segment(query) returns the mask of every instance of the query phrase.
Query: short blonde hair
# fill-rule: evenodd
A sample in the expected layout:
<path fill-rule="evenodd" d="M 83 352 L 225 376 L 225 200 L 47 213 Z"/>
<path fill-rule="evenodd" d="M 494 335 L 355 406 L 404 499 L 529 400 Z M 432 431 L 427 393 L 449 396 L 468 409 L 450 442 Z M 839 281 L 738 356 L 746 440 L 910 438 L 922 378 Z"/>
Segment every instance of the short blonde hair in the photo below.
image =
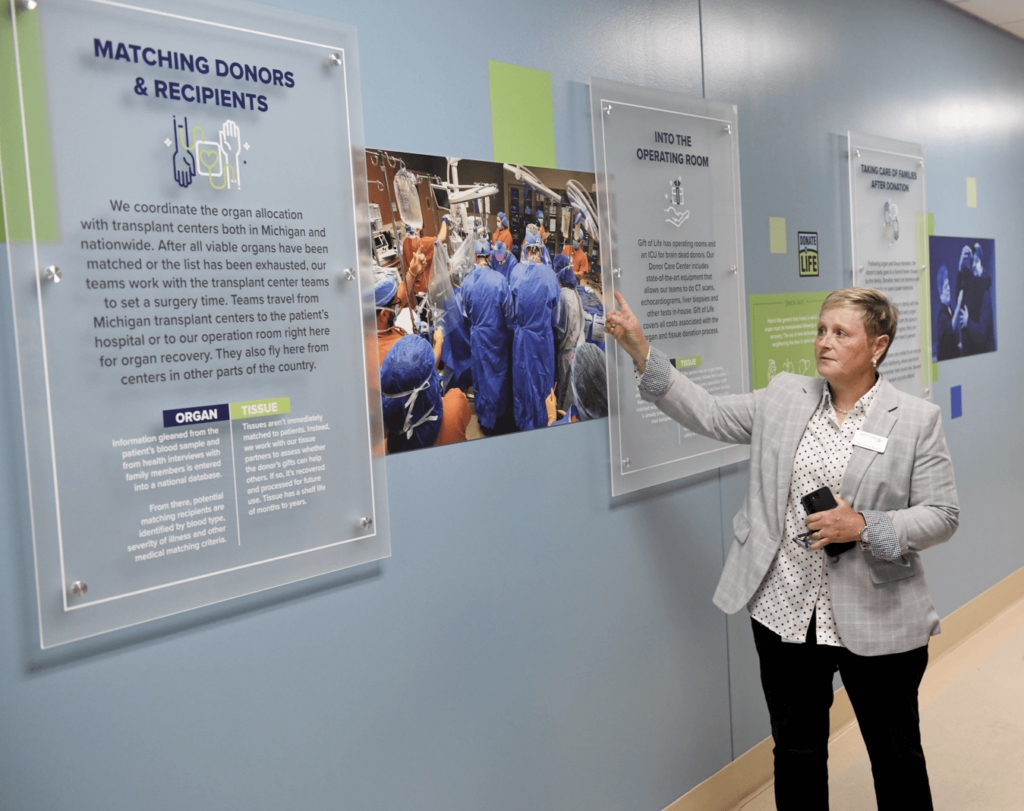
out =
<path fill-rule="evenodd" d="M 871 288 L 853 287 L 832 292 L 822 303 L 821 312 L 842 307 L 853 307 L 860 313 L 870 341 L 881 335 L 888 335 L 889 343 L 878 360 L 879 364 L 883 362 L 894 340 L 896 334 L 899 314 L 897 309 L 882 292 Z"/>

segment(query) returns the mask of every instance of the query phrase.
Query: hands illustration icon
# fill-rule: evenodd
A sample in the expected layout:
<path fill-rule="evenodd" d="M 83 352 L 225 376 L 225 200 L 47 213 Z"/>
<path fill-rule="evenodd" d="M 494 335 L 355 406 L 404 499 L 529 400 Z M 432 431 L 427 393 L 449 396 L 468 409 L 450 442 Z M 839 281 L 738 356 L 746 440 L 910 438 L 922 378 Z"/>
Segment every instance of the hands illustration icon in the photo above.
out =
<path fill-rule="evenodd" d="M 174 128 L 175 150 L 172 159 L 172 166 L 175 180 L 182 188 L 186 188 L 190 185 L 196 174 L 196 164 L 195 157 L 189 149 L 187 116 L 184 120 L 184 125 L 177 125 L 176 116 L 172 118 Z"/>
<path fill-rule="evenodd" d="M 682 213 L 678 212 L 675 208 L 670 206 L 669 208 L 665 209 L 665 213 L 672 212 L 670 217 L 666 221 L 678 227 L 689 218 L 690 213 L 688 210 Z"/>
<path fill-rule="evenodd" d="M 233 178 L 236 187 L 240 187 L 240 176 L 239 172 L 240 164 L 239 157 L 241 146 L 240 130 L 236 123 L 227 119 L 223 124 L 219 134 L 221 149 L 227 157 L 225 171 L 230 173 L 228 180 L 228 187 L 230 187 L 230 182 Z"/>

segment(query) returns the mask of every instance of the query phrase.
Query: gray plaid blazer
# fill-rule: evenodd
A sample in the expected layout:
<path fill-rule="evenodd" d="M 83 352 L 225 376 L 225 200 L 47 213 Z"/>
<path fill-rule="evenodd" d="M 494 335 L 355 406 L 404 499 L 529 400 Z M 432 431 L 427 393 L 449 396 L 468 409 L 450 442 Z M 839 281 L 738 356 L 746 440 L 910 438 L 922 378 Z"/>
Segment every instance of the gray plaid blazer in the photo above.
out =
<path fill-rule="evenodd" d="M 940 407 L 899 391 L 883 380 L 862 430 L 889 438 L 882 454 L 855 446 L 842 482 L 840 496 L 857 511 L 882 511 L 899 538 L 901 557 L 895 561 L 877 559 L 859 545 L 837 558 L 826 558 L 834 616 L 843 643 L 854 653 L 873 656 L 906 651 L 926 645 L 930 635 L 940 633 L 939 620 L 928 591 L 918 552 L 949 539 L 957 529 L 959 510 L 953 468 L 942 427 Z M 803 433 L 823 394 L 824 379 L 781 373 L 764 389 L 745 395 L 713 396 L 673 369 L 666 392 L 656 397 L 643 395 L 665 413 L 693 431 L 725 442 L 751 444 L 749 487 L 743 507 L 733 520 L 734 538 L 713 600 L 726 613 L 735 613 L 748 604 L 768 570 L 783 539 L 785 517 L 796 451 Z"/>

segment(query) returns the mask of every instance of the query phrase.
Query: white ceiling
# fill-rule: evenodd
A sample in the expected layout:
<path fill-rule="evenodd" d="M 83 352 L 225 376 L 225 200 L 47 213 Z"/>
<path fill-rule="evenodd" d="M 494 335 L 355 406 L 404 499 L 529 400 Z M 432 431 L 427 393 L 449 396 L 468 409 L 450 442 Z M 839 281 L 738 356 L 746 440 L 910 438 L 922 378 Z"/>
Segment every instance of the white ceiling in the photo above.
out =
<path fill-rule="evenodd" d="M 997 26 L 1018 37 L 1024 39 L 1024 0 L 946 0 L 952 5 Z"/>

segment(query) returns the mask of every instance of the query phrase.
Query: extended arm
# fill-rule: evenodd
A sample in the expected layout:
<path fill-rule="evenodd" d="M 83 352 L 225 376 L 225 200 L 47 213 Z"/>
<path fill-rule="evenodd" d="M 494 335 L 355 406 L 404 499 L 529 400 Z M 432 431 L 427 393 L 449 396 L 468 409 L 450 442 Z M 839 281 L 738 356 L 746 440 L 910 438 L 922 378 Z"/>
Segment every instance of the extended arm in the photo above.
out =
<path fill-rule="evenodd" d="M 606 330 L 633 359 L 637 372 L 641 374 L 640 393 L 645 400 L 652 402 L 667 415 L 691 430 L 721 441 L 743 444 L 751 443 L 756 402 L 760 394 L 731 395 L 715 397 L 672 367 L 664 353 L 650 347 L 635 316 L 622 296 L 616 291 L 615 298 L 621 310 L 609 310 L 606 315 Z"/>
<path fill-rule="evenodd" d="M 759 393 L 718 396 L 713 395 L 671 366 L 667 357 L 660 350 L 652 348 L 639 387 L 642 398 L 653 403 L 663 412 L 692 431 L 720 441 L 741 444 L 751 444 L 756 404 Z"/>

